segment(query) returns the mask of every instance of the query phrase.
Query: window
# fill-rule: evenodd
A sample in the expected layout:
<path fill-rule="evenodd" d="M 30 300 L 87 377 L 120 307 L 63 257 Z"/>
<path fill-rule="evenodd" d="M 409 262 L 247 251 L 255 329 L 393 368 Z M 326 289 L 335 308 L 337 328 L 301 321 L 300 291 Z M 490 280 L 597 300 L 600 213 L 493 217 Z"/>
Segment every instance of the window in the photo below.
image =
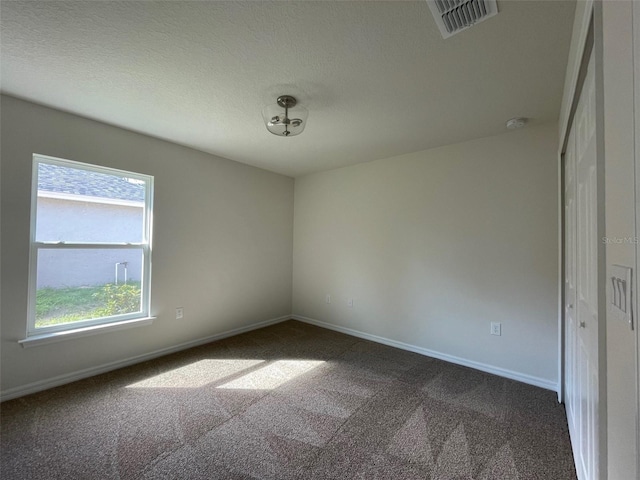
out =
<path fill-rule="evenodd" d="M 38 155 L 33 155 L 33 162 L 30 258 L 28 336 L 43 334 L 141 318 L 149 317 L 151 254 L 150 246 L 153 190 L 153 177 L 124 171 Z"/>

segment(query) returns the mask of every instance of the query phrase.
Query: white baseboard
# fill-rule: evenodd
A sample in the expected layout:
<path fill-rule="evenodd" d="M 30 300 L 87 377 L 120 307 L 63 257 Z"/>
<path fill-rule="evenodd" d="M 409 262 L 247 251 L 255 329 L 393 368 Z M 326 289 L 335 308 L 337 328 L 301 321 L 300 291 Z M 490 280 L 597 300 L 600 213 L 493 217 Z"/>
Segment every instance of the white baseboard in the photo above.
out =
<path fill-rule="evenodd" d="M 378 343 L 409 351 L 449 362 L 525 383 L 556 392 L 558 391 L 558 386 L 557 382 L 509 370 L 443 353 L 375 335 L 336 325 L 326 322 L 294 314 L 291 318 L 302 322 L 307 323 Z"/>
<path fill-rule="evenodd" d="M 230 330 L 209 336 L 140 355 L 69 373 L 9 389 L 0 393 L 0 402 L 16 398 L 41 391 L 114 370 L 194 347 L 278 323 L 292 319 L 291 315 L 284 316 L 260 322 L 251 325 Z"/>

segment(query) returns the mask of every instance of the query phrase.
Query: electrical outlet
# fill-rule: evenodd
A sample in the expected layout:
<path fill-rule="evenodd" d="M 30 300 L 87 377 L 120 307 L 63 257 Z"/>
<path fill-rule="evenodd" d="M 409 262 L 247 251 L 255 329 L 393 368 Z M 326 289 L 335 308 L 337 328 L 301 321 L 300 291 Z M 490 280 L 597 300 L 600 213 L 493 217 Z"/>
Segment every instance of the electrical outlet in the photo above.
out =
<path fill-rule="evenodd" d="M 501 323 L 495 322 L 491 322 L 491 324 L 490 331 L 491 335 L 501 336 Z"/>
<path fill-rule="evenodd" d="M 332 295 L 328 294 L 326 296 L 326 302 L 327 304 L 331 304 L 331 296 Z"/>
<path fill-rule="evenodd" d="M 184 316 L 184 311 L 183 307 L 177 307 L 176 310 L 176 319 L 178 320 L 183 318 Z"/>
<path fill-rule="evenodd" d="M 350 298 L 347 300 L 347 304 L 349 308 L 353 308 L 354 304 L 354 302 L 353 298 Z"/>

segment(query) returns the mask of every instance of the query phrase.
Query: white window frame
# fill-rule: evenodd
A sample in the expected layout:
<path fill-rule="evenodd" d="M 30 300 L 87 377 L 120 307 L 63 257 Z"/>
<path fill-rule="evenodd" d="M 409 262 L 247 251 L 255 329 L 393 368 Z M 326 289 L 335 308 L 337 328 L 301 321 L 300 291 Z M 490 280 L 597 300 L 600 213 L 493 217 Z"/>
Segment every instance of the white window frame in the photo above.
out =
<path fill-rule="evenodd" d="M 32 170 L 30 236 L 29 289 L 29 297 L 27 331 L 27 338 L 59 332 L 69 332 L 99 325 L 106 325 L 131 321 L 150 317 L 151 253 L 152 224 L 153 212 L 153 176 L 69 160 L 33 153 Z M 144 205 L 142 241 L 138 243 L 88 242 L 36 242 L 38 190 L 38 167 L 41 163 L 83 170 L 110 175 L 115 175 L 145 181 L 145 200 Z M 36 309 L 37 269 L 38 253 L 40 249 L 139 249 L 142 253 L 141 304 L 141 310 L 137 312 L 72 322 L 36 328 Z"/>

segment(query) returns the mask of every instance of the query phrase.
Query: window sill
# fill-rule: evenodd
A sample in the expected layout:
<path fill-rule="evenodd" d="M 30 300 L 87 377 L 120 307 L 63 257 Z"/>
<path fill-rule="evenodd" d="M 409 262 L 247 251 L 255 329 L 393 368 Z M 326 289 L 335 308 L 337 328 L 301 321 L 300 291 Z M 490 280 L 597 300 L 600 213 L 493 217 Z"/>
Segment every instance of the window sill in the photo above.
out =
<path fill-rule="evenodd" d="M 24 348 L 29 348 L 47 344 L 55 343 L 72 339 L 125 329 L 139 327 L 152 324 L 156 317 L 146 317 L 105 324 L 96 325 L 64 331 L 33 335 L 18 341 Z"/>

